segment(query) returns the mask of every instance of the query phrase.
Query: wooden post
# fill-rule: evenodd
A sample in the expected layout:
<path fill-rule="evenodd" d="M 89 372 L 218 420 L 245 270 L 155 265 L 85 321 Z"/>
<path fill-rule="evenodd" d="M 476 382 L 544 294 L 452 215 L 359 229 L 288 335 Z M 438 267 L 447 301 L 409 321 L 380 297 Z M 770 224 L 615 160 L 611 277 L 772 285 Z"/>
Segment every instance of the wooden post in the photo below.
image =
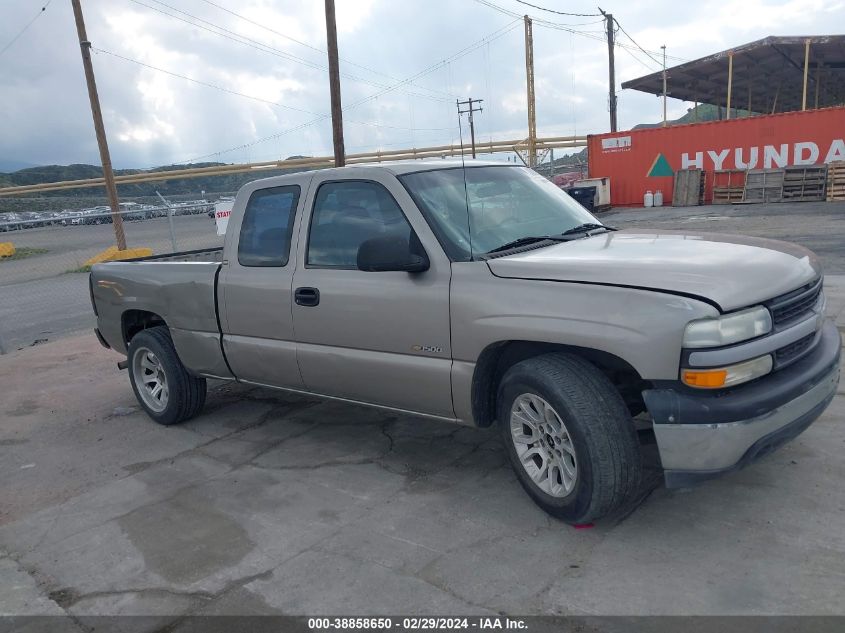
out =
<path fill-rule="evenodd" d="M 105 183 L 117 246 L 119 250 L 126 250 L 126 240 L 110 156 L 94 74 L 90 51 L 91 43 L 88 39 L 81 7 L 80 0 L 72 0 L 72 4 L 87 85 L 91 110 L 99 149 Z"/>
<path fill-rule="evenodd" d="M 728 72 L 727 95 L 727 110 L 726 119 L 730 120 L 731 116 L 731 110 L 732 88 L 733 64 L 733 52 L 729 52 L 728 57 L 729 63 Z"/>
<path fill-rule="evenodd" d="M 329 69 L 332 124 L 335 167 L 341 167 L 345 165 L 345 152 L 343 130 L 338 54 L 335 8 L 334 0 L 325 0 L 325 12 Z"/>
<path fill-rule="evenodd" d="M 607 41 L 608 45 L 609 91 L 610 132 L 617 132 L 617 99 L 615 91 L 615 65 L 614 20 L 612 14 L 604 13 L 606 23 Z"/>
<path fill-rule="evenodd" d="M 532 168 L 536 166 L 536 120 L 534 78 L 533 42 L 532 21 L 528 15 L 524 15 L 525 37 L 525 56 L 527 88 L 528 116 L 528 166 Z"/>
<path fill-rule="evenodd" d="M 807 100 L 808 73 L 809 67 L 810 40 L 809 38 L 805 40 L 804 68 L 803 75 L 802 104 L 802 111 L 806 110 Z"/>

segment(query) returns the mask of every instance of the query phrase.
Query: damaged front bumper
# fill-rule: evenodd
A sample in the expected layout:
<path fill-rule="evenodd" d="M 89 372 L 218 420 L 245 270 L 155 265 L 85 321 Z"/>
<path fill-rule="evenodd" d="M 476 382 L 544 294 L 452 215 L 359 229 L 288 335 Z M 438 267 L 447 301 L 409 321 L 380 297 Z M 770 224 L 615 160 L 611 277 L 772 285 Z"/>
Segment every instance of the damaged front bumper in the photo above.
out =
<path fill-rule="evenodd" d="M 841 342 L 839 332 L 833 323 L 829 321 L 823 325 L 818 342 L 812 352 L 790 366 L 751 383 L 733 389 L 715 393 L 697 392 L 687 388 L 657 388 L 644 391 L 643 397 L 654 422 L 654 428 L 667 488 L 686 487 L 740 468 L 773 451 L 805 430 L 824 410 L 835 396 L 840 375 L 839 365 Z"/>

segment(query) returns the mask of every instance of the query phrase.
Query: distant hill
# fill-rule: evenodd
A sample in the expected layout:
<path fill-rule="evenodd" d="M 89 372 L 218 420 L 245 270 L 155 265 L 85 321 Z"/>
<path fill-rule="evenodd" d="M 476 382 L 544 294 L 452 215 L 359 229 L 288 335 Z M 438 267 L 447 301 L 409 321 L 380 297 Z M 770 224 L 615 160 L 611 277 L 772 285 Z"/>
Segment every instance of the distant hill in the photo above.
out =
<path fill-rule="evenodd" d="M 717 106 L 708 104 L 698 104 L 696 114 L 696 108 L 688 108 L 687 113 L 678 119 L 666 121 L 668 125 L 678 125 L 719 120 L 719 109 Z M 631 129 L 635 130 L 662 126 L 662 121 L 655 123 L 644 123 L 636 125 Z M 732 108 L 732 118 L 741 118 L 747 116 L 748 112 L 745 110 Z M 726 115 L 726 109 L 721 107 L 723 119 Z"/>
<path fill-rule="evenodd" d="M 155 196 L 156 190 L 166 196 L 205 192 L 209 194 L 235 191 L 246 183 L 256 179 L 256 173 L 241 173 L 191 178 L 177 178 L 147 183 L 129 184 L 118 184 L 118 194 L 124 197 L 140 197 Z M 0 173 L 0 186 L 14 186 L 102 177 L 102 167 L 84 164 L 72 164 L 70 165 L 50 165 L 26 168 L 10 173 Z M 100 193 L 102 187 L 42 193 L 46 197 L 88 197 L 95 193 Z M 196 168 L 220 166 L 226 163 L 208 162 L 182 165 L 171 165 L 152 169 L 148 172 L 165 172 L 188 168 Z M 301 168 L 262 170 L 259 177 L 268 177 L 303 169 Z M 147 173 L 147 170 L 131 169 L 115 170 L 116 175 Z M 303 156 L 292 156 L 288 160 L 303 158 Z"/>
<path fill-rule="evenodd" d="M 576 167 L 582 165 L 586 165 L 587 159 L 587 148 L 585 147 L 580 151 L 554 160 L 554 165 L 557 170 L 566 167 Z"/>

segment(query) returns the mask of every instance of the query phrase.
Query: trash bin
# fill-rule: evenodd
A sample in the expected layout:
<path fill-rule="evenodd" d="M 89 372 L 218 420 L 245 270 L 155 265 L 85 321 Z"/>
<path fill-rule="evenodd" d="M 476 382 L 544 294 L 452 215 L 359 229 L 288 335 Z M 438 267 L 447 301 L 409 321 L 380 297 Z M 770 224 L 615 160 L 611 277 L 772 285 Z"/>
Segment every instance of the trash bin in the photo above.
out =
<path fill-rule="evenodd" d="M 593 186 L 587 186 L 583 187 L 571 187 L 563 190 L 567 193 L 587 210 L 592 212 L 595 207 L 595 203 L 597 187 Z"/>

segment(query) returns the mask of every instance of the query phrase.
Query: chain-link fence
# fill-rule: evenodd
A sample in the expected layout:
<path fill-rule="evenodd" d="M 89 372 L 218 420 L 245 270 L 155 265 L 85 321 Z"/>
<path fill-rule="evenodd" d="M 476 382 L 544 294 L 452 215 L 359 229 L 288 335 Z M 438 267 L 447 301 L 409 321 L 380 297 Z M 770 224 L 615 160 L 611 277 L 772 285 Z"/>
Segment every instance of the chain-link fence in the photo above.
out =
<path fill-rule="evenodd" d="M 0 213 L 0 243 L 12 242 L 15 254 L 0 258 L 0 354 L 53 339 L 64 334 L 93 327 L 94 321 L 88 293 L 86 260 L 116 244 L 112 217 L 107 206 L 74 211 L 44 211 Z M 149 247 L 155 254 L 222 246 L 223 238 L 217 235 L 214 213 L 214 201 L 194 200 L 153 204 L 121 203 L 121 212 L 128 248 Z"/>

